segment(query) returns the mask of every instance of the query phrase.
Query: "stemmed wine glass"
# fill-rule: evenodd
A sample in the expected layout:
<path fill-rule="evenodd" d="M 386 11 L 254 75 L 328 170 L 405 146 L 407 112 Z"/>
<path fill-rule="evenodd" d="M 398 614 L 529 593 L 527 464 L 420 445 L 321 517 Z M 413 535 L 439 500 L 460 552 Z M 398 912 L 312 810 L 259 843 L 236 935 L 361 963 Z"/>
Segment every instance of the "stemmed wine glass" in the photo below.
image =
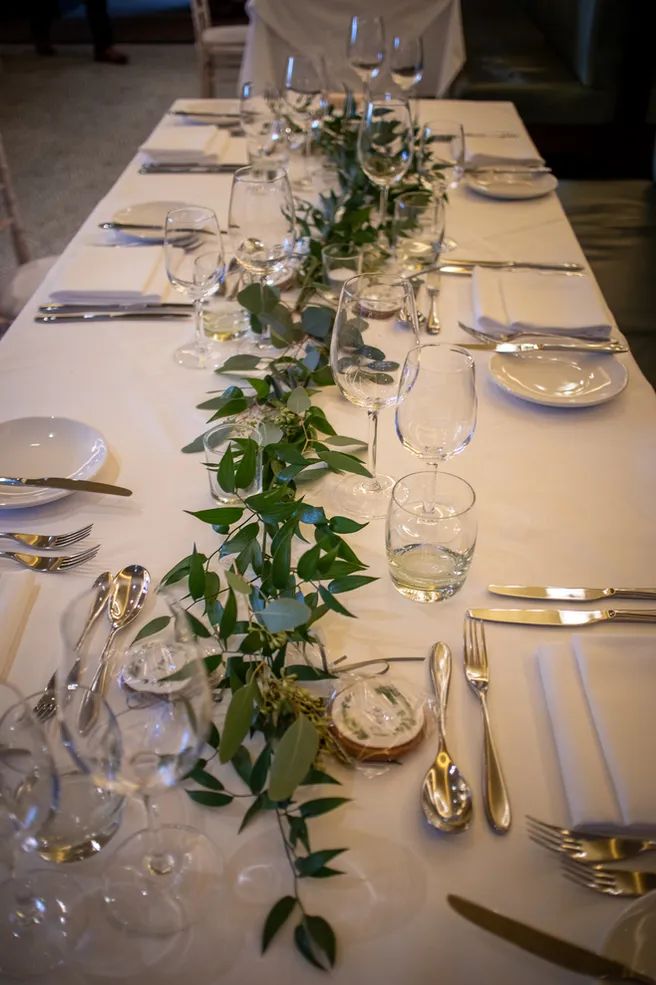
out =
<path fill-rule="evenodd" d="M 477 403 L 474 360 L 466 350 L 453 345 L 432 343 L 418 345 L 407 353 L 400 379 L 395 418 L 397 435 L 406 448 L 433 467 L 436 482 L 438 463 L 446 461 L 463 451 L 472 439 L 476 425 Z"/>
<path fill-rule="evenodd" d="M 221 235 L 216 215 L 212 210 L 202 207 L 188 206 L 167 212 L 165 224 L 164 249 L 167 274 L 170 281 L 176 289 L 191 296 L 194 302 L 195 330 L 194 340 L 175 350 L 174 357 L 177 363 L 185 367 L 198 369 L 212 366 L 213 345 L 204 332 L 202 322 L 202 301 L 217 291 L 225 275 L 225 262 Z"/>
<path fill-rule="evenodd" d="M 390 59 L 390 68 L 392 79 L 403 92 L 411 93 L 413 89 L 417 86 L 423 77 L 424 64 L 423 59 L 423 45 L 421 37 L 405 37 L 397 35 L 393 37 Z"/>
<path fill-rule="evenodd" d="M 287 175 L 283 169 L 261 164 L 239 169 L 234 173 L 229 208 L 229 224 L 231 237 L 235 244 L 235 256 L 240 266 L 257 280 L 263 290 L 266 277 L 276 266 L 280 266 L 293 253 L 295 238 L 295 218 L 293 198 Z M 257 337 L 257 347 L 266 350 L 272 347 L 268 325 L 261 321 L 261 333 Z"/>
<path fill-rule="evenodd" d="M 210 727 L 213 706 L 205 666 L 193 638 L 180 643 L 151 638 L 137 642 L 126 650 L 114 652 L 105 699 L 119 725 L 122 747 L 120 763 L 108 756 L 101 729 L 89 726 L 84 704 L 71 700 L 75 686 L 64 687 L 57 699 L 58 712 L 65 739 L 80 766 L 84 768 L 99 787 L 141 799 L 147 815 L 147 827 L 128 838 L 111 857 L 105 873 L 104 895 L 111 919 L 135 932 L 156 936 L 172 934 L 196 920 L 220 874 L 221 861 L 213 845 L 202 833 L 184 825 L 160 824 L 152 796 L 177 785 L 196 763 Z M 66 682 L 68 666 L 57 676 Z"/>
<path fill-rule="evenodd" d="M 402 364 L 408 349 L 418 344 L 418 324 L 412 288 L 407 280 L 375 275 L 360 275 L 347 280 L 342 289 L 332 334 L 330 360 L 333 376 L 343 395 L 354 404 L 367 409 L 370 425 L 368 469 L 372 477 L 348 476 L 341 480 L 339 494 L 345 511 L 368 519 L 385 516 L 390 491 L 395 481 L 390 476 L 378 474 L 376 469 L 378 416 L 381 408 L 396 404 Z"/>
<path fill-rule="evenodd" d="M 293 122 L 300 126 L 304 136 L 304 174 L 295 184 L 300 188 L 307 189 L 312 187 L 312 181 L 309 162 L 312 138 L 313 124 L 322 116 L 324 105 L 324 72 L 320 59 L 314 59 L 301 55 L 290 55 L 287 62 L 285 81 L 285 99 Z"/>
<path fill-rule="evenodd" d="M 369 16 L 353 15 L 347 42 L 347 59 L 350 66 L 362 81 L 365 94 L 368 92 L 371 82 L 379 76 L 385 57 L 385 34 L 383 18 L 379 16 Z"/>
<path fill-rule="evenodd" d="M 465 144 L 464 129 L 460 123 L 439 119 L 431 119 L 422 123 L 419 133 L 418 164 L 418 171 L 430 186 L 432 192 L 437 198 L 445 199 L 448 188 L 456 189 L 464 173 L 465 157 Z M 451 251 L 458 245 L 456 241 L 445 235 L 442 246 L 444 252 Z"/>
<path fill-rule="evenodd" d="M 411 164 L 414 147 L 414 133 L 408 105 L 405 101 L 386 96 L 368 101 L 359 127 L 357 150 L 359 163 L 367 177 L 380 188 L 379 214 L 379 225 L 384 225 L 387 215 L 389 188 L 406 174 Z"/>
<path fill-rule="evenodd" d="M 280 93 L 274 86 L 261 88 L 250 82 L 245 82 L 241 88 L 240 109 L 240 123 L 246 137 L 247 149 L 249 161 L 253 163 L 265 158 L 271 163 L 284 167 L 288 162 L 287 124 L 283 119 L 283 108 Z"/>

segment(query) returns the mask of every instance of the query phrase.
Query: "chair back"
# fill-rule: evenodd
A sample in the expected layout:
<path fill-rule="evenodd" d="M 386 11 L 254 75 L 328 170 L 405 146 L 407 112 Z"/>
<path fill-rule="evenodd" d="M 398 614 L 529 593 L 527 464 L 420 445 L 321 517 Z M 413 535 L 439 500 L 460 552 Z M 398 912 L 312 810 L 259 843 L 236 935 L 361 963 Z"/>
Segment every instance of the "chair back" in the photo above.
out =
<path fill-rule="evenodd" d="M 195 42 L 197 45 L 201 45 L 203 33 L 206 29 L 212 26 L 211 14 L 209 4 L 209 0 L 190 0 L 192 20 Z"/>
<path fill-rule="evenodd" d="M 2 139 L 0 134 L 0 230 L 9 229 L 13 248 L 18 265 L 22 265 L 30 260 L 30 253 L 22 223 L 15 194 L 13 188 L 9 166 Z"/>

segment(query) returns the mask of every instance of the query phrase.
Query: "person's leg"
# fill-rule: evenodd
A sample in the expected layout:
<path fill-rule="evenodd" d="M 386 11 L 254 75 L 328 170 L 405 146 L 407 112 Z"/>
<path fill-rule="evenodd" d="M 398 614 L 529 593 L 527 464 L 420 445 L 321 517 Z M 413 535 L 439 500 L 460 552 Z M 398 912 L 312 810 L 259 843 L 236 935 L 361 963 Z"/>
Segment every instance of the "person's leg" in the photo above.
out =
<path fill-rule="evenodd" d="M 107 9 L 107 0 L 85 0 L 88 20 L 94 48 L 94 56 L 97 61 L 103 61 L 118 64 L 125 64 L 128 60 L 127 56 L 117 50 L 114 46 L 113 30 Z"/>
<path fill-rule="evenodd" d="M 55 54 L 55 50 L 50 41 L 52 23 L 58 13 L 57 0 L 31 0 L 29 7 L 29 20 L 31 36 L 37 53 L 43 55 L 50 55 Z"/>

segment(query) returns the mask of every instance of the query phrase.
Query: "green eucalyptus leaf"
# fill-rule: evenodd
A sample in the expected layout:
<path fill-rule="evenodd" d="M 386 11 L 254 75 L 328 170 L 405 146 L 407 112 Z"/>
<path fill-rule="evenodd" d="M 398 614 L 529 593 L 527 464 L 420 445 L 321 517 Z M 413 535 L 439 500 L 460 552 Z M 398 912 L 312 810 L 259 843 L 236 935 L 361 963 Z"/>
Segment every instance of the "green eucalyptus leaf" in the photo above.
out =
<path fill-rule="evenodd" d="M 191 559 L 188 582 L 190 594 L 194 600 L 199 600 L 204 596 L 205 580 L 204 557 L 194 551 Z"/>
<path fill-rule="evenodd" d="M 226 570 L 225 574 L 229 585 L 235 592 L 248 595 L 251 590 L 251 586 L 242 576 L 231 570 Z"/>
<path fill-rule="evenodd" d="M 200 786 L 217 791 L 224 791 L 224 785 L 214 776 L 202 768 L 195 767 L 186 777 L 193 780 Z"/>
<path fill-rule="evenodd" d="M 357 575 L 353 574 L 332 580 L 327 587 L 330 592 L 337 594 L 351 591 L 363 586 L 371 583 L 377 580 L 377 578 L 368 576 Z"/>
<path fill-rule="evenodd" d="M 257 691 L 255 682 L 252 678 L 247 684 L 243 685 L 233 693 L 226 715 L 219 747 L 219 758 L 222 763 L 230 761 L 237 752 L 249 731 L 255 709 L 255 700 Z"/>
<path fill-rule="evenodd" d="M 220 366 L 214 371 L 218 374 L 225 372 L 236 372 L 252 370 L 257 368 L 261 360 L 260 356 L 248 354 L 238 354 L 230 357 Z"/>
<path fill-rule="evenodd" d="M 235 489 L 235 468 L 232 448 L 229 444 L 223 455 L 216 472 L 217 480 L 220 487 L 227 492 L 234 493 Z"/>
<path fill-rule="evenodd" d="M 332 309 L 324 306 L 312 305 L 305 308 L 302 313 L 301 320 L 303 331 L 309 335 L 322 340 L 327 338 L 333 323 L 335 315 Z"/>
<path fill-rule="evenodd" d="M 261 952 L 264 953 L 275 936 L 287 920 L 297 905 L 297 901 L 295 897 L 291 896 L 284 896 L 275 903 L 268 914 L 263 929 L 261 947 Z"/>
<path fill-rule="evenodd" d="M 203 638 L 210 638 L 212 634 L 200 620 L 190 612 L 185 612 L 185 618 L 195 636 Z M 207 572 L 208 576 L 214 574 L 211 572 Z"/>
<path fill-rule="evenodd" d="M 265 421 L 259 425 L 259 431 L 262 447 L 278 443 L 283 437 L 283 431 L 278 425 L 270 421 Z"/>
<path fill-rule="evenodd" d="M 229 525 L 238 521 L 243 515 L 243 507 L 218 507 L 209 509 L 197 511 L 184 511 L 204 522 L 213 525 Z"/>
<path fill-rule="evenodd" d="M 349 447 L 366 449 L 368 447 L 367 442 L 359 439 L 346 436 L 334 435 L 329 435 L 324 439 L 325 444 L 336 447 Z"/>
<path fill-rule="evenodd" d="M 261 611 L 256 614 L 257 620 L 270 631 L 275 633 L 293 629 L 305 623 L 310 616 L 310 611 L 304 603 L 296 599 L 284 598 L 279 598 L 271 600 Z"/>
<path fill-rule="evenodd" d="M 292 390 L 289 395 L 287 402 L 287 408 L 295 413 L 302 415 L 310 408 L 310 400 L 306 390 L 302 387 L 299 386 Z"/>
<path fill-rule="evenodd" d="M 199 453 L 204 450 L 204 434 L 201 434 L 191 442 L 181 448 L 181 452 L 186 454 Z"/>
<path fill-rule="evenodd" d="M 324 603 L 329 609 L 335 612 L 348 617 L 355 618 L 353 614 L 346 609 L 323 585 L 319 585 L 319 592 Z"/>
<path fill-rule="evenodd" d="M 172 616 L 161 616 L 155 618 L 147 623 L 137 634 L 132 641 L 133 644 L 149 636 L 159 632 L 167 626 L 171 620 Z"/>
<path fill-rule="evenodd" d="M 359 460 L 350 455 L 343 453 L 319 449 L 317 452 L 318 457 L 328 465 L 331 470 L 338 472 L 348 472 L 371 477 L 371 473 L 368 470 Z"/>
<path fill-rule="evenodd" d="M 347 534 L 356 532 L 368 525 L 365 523 L 359 523 L 349 518 L 336 515 L 330 518 L 328 525 L 332 531 L 339 534 Z"/>
<path fill-rule="evenodd" d="M 300 813 L 303 818 L 309 818 L 316 817 L 334 810 L 346 803 L 350 802 L 350 798 L 338 797 L 326 797 L 308 801 L 299 806 Z"/>
<path fill-rule="evenodd" d="M 271 766 L 268 792 L 271 799 L 277 802 L 287 800 L 307 774 L 317 754 L 319 743 L 319 735 L 315 727 L 305 715 L 300 714 L 285 732 L 276 748 Z"/>
<path fill-rule="evenodd" d="M 302 858 L 297 858 L 295 862 L 295 867 L 300 877 L 311 877 L 325 865 L 348 849 L 344 848 L 339 849 L 326 849 L 313 852 Z"/>
<path fill-rule="evenodd" d="M 197 803 L 209 807 L 221 807 L 226 806 L 233 801 L 233 797 L 227 794 L 213 791 L 193 791 L 187 791 L 188 796 Z"/>
<path fill-rule="evenodd" d="M 234 631 L 237 615 L 237 603 L 235 594 L 232 588 L 229 588 L 227 600 L 225 601 L 224 608 L 219 626 L 219 635 L 221 639 L 227 640 Z"/>

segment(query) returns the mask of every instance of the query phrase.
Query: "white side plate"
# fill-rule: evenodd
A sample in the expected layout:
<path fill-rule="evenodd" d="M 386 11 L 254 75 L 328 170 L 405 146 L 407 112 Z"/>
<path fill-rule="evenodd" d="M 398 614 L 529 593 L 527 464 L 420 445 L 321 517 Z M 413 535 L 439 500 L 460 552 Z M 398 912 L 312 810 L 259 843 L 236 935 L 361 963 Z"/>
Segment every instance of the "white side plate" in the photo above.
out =
<path fill-rule="evenodd" d="M 601 355 L 596 353 L 566 352 L 557 351 L 507 355 L 496 353 L 491 357 L 489 366 L 493 379 L 502 389 L 529 402 L 558 407 L 582 407 L 595 405 L 612 399 L 626 387 L 628 380 L 628 372 L 625 366 L 612 355 Z"/>
<path fill-rule="evenodd" d="M 146 242 L 161 243 L 164 235 L 164 225 L 167 213 L 171 210 L 186 207 L 187 203 L 175 201 L 154 201 L 129 206 L 119 210 L 111 218 L 116 223 L 124 223 L 132 225 L 143 223 L 147 226 L 160 226 L 159 230 L 147 229 L 119 229 L 115 231 L 123 236 Z"/>
<path fill-rule="evenodd" d="M 471 175 L 467 176 L 466 183 L 473 191 L 490 198 L 511 200 L 526 199 L 544 196 L 555 190 L 558 184 L 556 177 L 551 174 L 514 174 L 510 172 L 502 173 L 487 172 L 475 176 Z"/>

